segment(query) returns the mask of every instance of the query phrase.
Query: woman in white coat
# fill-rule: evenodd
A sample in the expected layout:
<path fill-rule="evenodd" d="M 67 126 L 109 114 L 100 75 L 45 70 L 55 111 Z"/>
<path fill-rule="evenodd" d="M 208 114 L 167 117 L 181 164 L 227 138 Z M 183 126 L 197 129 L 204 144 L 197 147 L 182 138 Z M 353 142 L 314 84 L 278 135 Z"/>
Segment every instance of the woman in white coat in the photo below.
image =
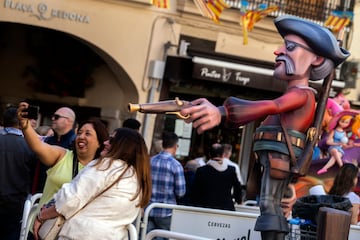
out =
<path fill-rule="evenodd" d="M 64 184 L 62 187 L 54 196 L 55 204 L 47 208 L 43 207 L 37 217 L 35 223 L 37 227 L 35 231 L 37 232 L 43 222 L 48 219 L 63 215 L 66 220 L 59 234 L 59 239 L 85 239 L 89 240 L 94 239 L 128 239 L 128 235 L 126 225 L 132 223 L 138 215 L 141 208 L 147 206 L 151 193 L 151 180 L 149 155 L 143 138 L 137 131 L 127 128 L 118 128 L 111 136 L 109 140 L 105 141 L 105 148 L 100 158 L 91 162 L 74 178 L 72 182 Z"/>

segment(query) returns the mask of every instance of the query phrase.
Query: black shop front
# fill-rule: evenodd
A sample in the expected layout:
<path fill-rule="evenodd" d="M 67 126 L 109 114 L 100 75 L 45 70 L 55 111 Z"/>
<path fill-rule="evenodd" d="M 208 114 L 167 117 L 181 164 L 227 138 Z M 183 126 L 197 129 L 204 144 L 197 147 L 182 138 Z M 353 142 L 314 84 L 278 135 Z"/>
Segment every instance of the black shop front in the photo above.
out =
<path fill-rule="evenodd" d="M 269 99 L 273 99 L 279 96 L 285 91 L 286 83 L 272 79 L 273 63 L 257 61 L 250 59 L 240 58 L 223 54 L 211 54 L 189 49 L 188 52 L 189 56 L 167 56 L 163 80 L 160 97 L 160 100 L 166 100 L 178 98 L 184 100 L 190 101 L 199 98 L 204 97 L 217 106 L 221 105 L 227 97 L 233 96 L 248 100 Z M 199 135 L 191 127 L 186 125 L 182 120 L 177 119 L 175 115 L 157 115 L 155 127 L 154 139 L 160 139 L 162 131 L 174 131 L 180 136 L 180 140 L 181 149 L 178 155 L 179 160 L 192 159 L 208 152 L 209 147 L 214 143 L 230 143 L 233 147 L 233 155 L 231 159 L 240 165 L 243 177 L 247 177 L 248 161 L 252 157 L 251 150 L 253 130 L 260 121 L 248 124 L 237 129 L 229 129 L 219 126 L 205 132 Z"/>

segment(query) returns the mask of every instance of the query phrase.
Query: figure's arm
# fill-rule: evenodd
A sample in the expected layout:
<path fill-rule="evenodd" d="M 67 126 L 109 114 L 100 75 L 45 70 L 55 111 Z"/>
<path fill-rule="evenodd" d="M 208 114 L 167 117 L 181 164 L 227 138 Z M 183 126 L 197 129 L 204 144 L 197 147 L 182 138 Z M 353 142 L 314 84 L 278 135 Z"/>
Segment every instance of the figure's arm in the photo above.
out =
<path fill-rule="evenodd" d="M 198 133 L 201 133 L 218 125 L 223 121 L 228 128 L 236 128 L 257 119 L 268 115 L 291 111 L 299 108 L 306 104 L 308 96 L 303 90 L 296 89 L 286 93 L 280 97 L 274 100 L 269 100 L 251 101 L 239 99 L 240 98 L 230 97 L 224 102 L 223 106 L 217 107 L 212 104 L 206 99 L 203 98 L 192 101 L 190 105 L 181 110 L 181 114 L 189 116 L 189 118 L 185 120 L 187 123 L 191 122 L 193 123 L 193 127 L 197 129 Z"/>
<path fill-rule="evenodd" d="M 287 112 L 290 112 L 300 108 L 304 107 L 308 100 L 308 96 L 304 90 L 296 89 L 287 92 L 278 98 L 271 100 L 249 101 L 236 98 L 230 97 L 226 100 L 221 108 L 223 109 L 222 112 L 225 112 L 225 126 L 232 128 L 237 128 L 245 124 L 265 116 Z"/>
<path fill-rule="evenodd" d="M 42 163 L 48 166 L 52 166 L 64 156 L 67 150 L 58 146 L 50 145 L 40 140 L 40 139 L 34 129 L 30 125 L 29 119 L 26 116 L 22 111 L 30 105 L 22 101 L 19 105 L 17 112 L 19 123 L 23 133 L 26 141 L 29 146 L 37 155 Z"/>
<path fill-rule="evenodd" d="M 326 139 L 326 144 L 330 146 L 338 146 L 342 144 L 340 143 L 338 143 L 334 142 L 334 130 L 332 130 L 329 134 L 327 140 Z"/>

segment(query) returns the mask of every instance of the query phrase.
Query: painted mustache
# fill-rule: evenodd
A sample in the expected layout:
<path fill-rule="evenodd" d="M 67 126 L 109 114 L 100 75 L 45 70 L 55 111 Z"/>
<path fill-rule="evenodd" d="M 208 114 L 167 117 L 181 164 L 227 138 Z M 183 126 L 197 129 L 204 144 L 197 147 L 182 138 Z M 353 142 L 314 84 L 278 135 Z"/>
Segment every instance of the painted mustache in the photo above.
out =
<path fill-rule="evenodd" d="M 287 75 L 293 75 L 295 72 L 295 66 L 291 58 L 290 58 L 286 55 L 282 55 L 278 56 L 275 60 L 276 62 L 281 61 L 283 61 L 285 64 L 285 70 Z"/>

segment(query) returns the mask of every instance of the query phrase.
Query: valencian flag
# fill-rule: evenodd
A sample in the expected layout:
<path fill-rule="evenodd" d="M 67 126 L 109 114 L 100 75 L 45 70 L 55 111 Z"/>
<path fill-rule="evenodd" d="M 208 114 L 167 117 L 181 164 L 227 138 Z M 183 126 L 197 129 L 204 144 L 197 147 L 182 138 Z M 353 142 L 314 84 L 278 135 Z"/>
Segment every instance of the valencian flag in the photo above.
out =
<path fill-rule="evenodd" d="M 159 8 L 164 8 L 168 9 L 169 7 L 169 0 L 150 0 L 150 3 L 153 5 L 158 7 Z"/>
<path fill-rule="evenodd" d="M 243 28 L 243 44 L 246 45 L 248 44 L 248 31 L 252 31 L 254 27 L 255 22 L 256 23 L 265 17 L 269 14 L 274 11 L 276 11 L 280 8 L 277 6 L 273 6 L 267 7 L 267 4 L 260 4 L 258 8 L 254 10 L 248 10 L 248 2 L 246 1 L 242 1 L 240 12 L 241 17 L 240 22 Z"/>
<path fill-rule="evenodd" d="M 230 6 L 226 4 L 227 3 L 223 0 L 194 0 L 194 2 L 197 7 L 203 16 L 211 19 L 218 24 L 220 15 L 225 8 L 229 8 Z"/>
<path fill-rule="evenodd" d="M 345 27 L 349 25 L 353 19 L 353 12 L 347 11 L 343 11 L 333 10 L 330 15 L 327 19 L 324 24 L 324 26 L 329 28 L 333 31 L 332 32 L 336 33 L 343 29 Z"/>

